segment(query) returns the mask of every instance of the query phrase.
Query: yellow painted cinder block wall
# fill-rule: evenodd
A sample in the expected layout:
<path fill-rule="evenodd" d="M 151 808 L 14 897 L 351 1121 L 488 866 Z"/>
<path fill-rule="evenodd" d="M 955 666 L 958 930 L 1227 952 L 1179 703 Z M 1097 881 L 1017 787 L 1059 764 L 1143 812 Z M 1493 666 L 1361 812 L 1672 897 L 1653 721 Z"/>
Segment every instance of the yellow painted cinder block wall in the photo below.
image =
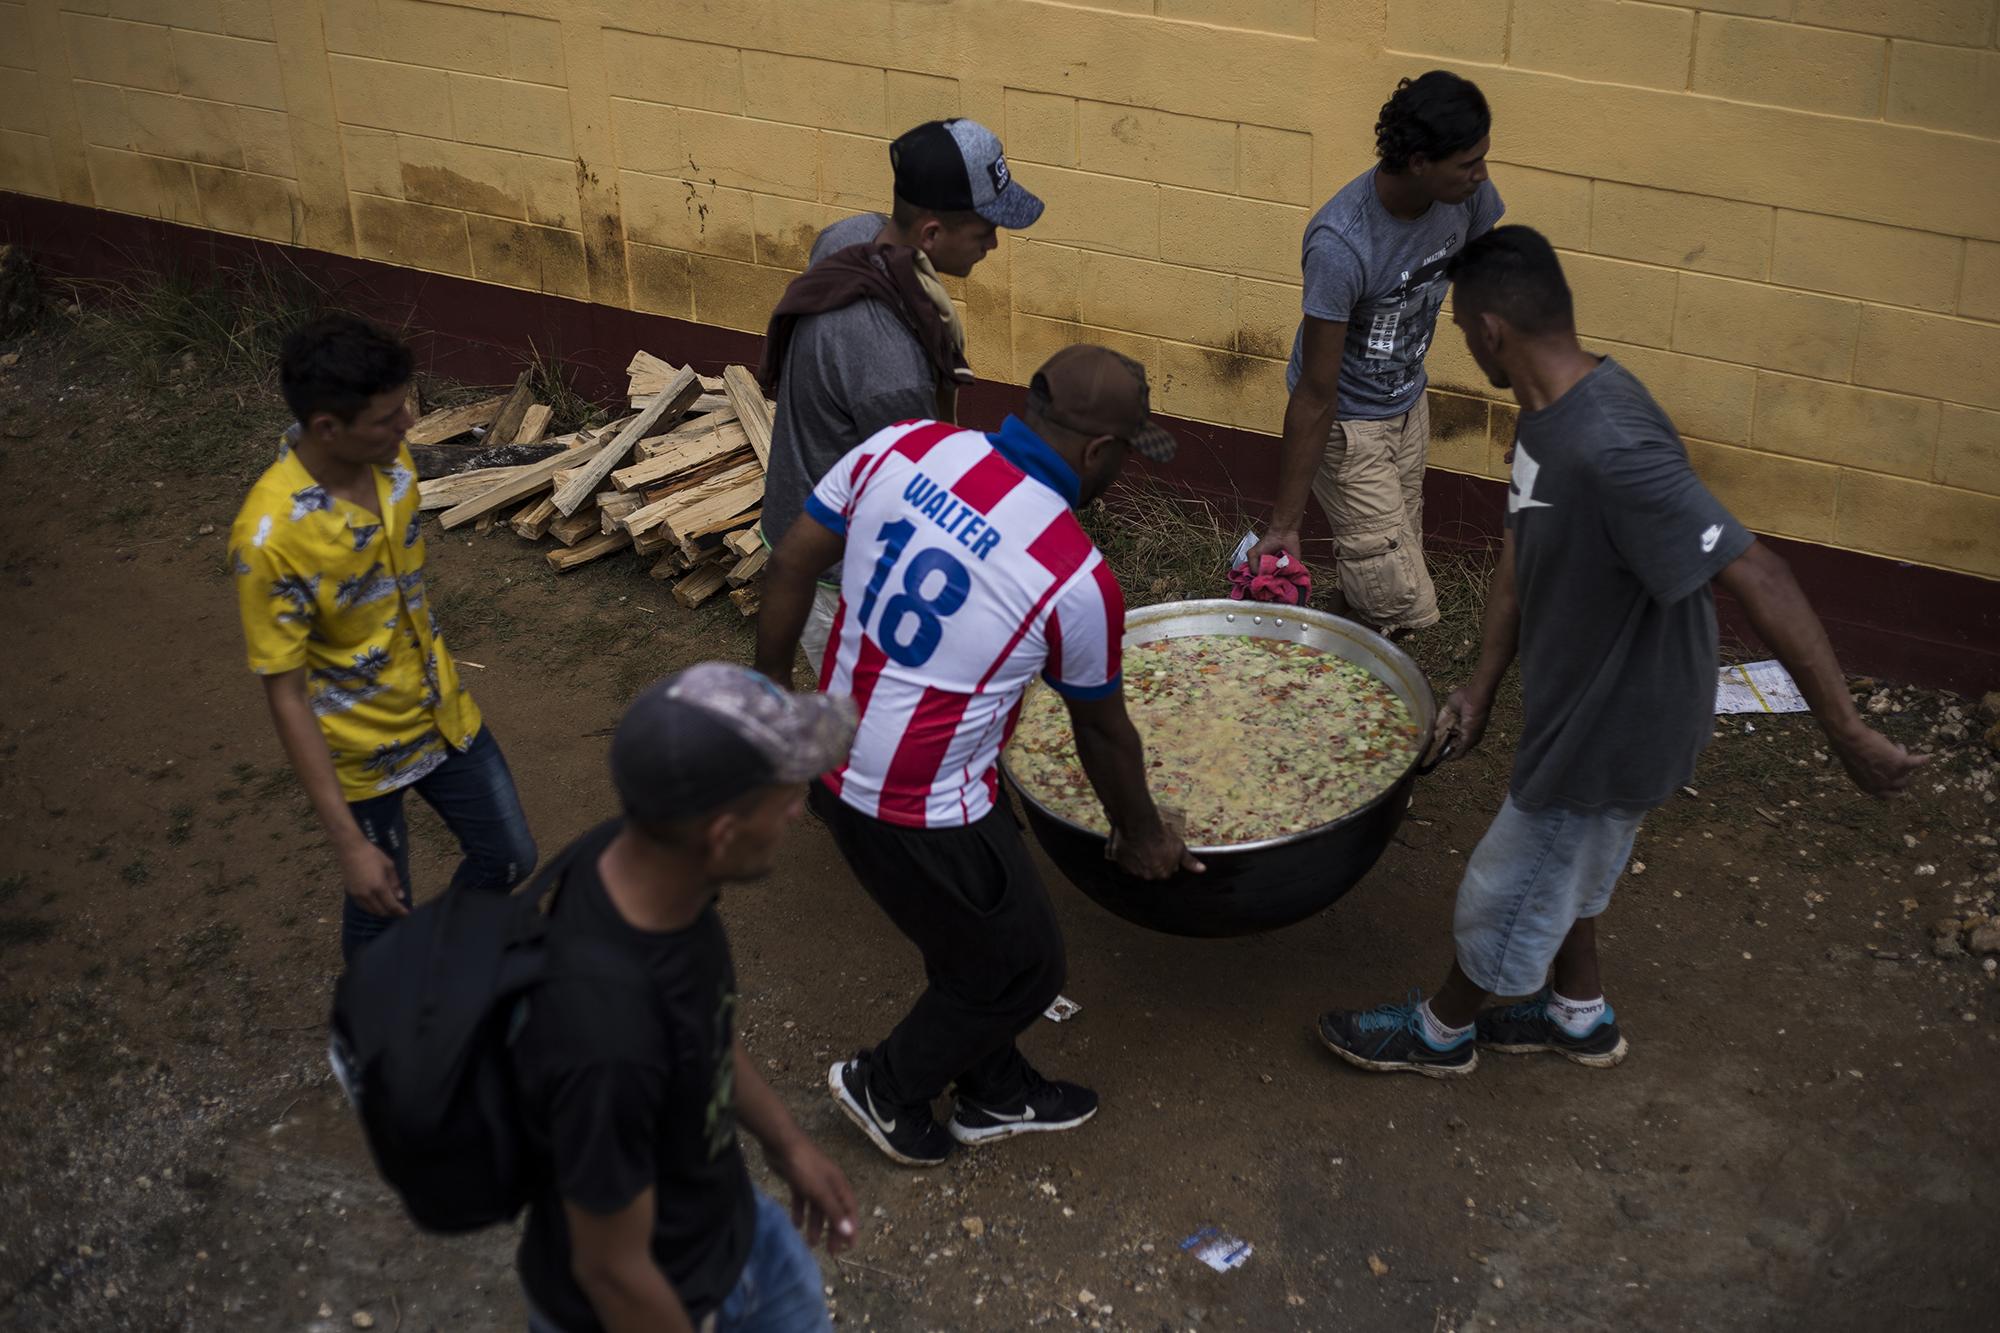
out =
<path fill-rule="evenodd" d="M 1056 345 L 1104 340 L 1147 362 L 1165 412 L 1273 434 L 1284 411 L 1283 365 L 1297 317 L 1299 236 L 1311 209 L 1371 162 L 1373 116 L 1397 77 L 1444 64 L 1481 82 L 1494 106 L 1493 171 L 1514 220 L 1539 226 L 1564 250 L 1588 340 L 1631 364 L 1675 416 L 1703 473 L 1748 522 L 1769 532 L 2000 578 L 2000 0 L 925 0 L 0 0 L 0 188 L 755 331 L 823 224 L 888 202 L 887 139 L 922 118 L 968 114 L 1002 132 L 1018 176 L 1050 202 L 1043 223 L 1006 243 L 960 287 L 977 371 L 1018 382 Z M 1513 417 L 1445 330 L 1432 353 L 1438 467 L 1498 477 Z M 1259 490 L 1273 459 L 1241 460 Z"/>

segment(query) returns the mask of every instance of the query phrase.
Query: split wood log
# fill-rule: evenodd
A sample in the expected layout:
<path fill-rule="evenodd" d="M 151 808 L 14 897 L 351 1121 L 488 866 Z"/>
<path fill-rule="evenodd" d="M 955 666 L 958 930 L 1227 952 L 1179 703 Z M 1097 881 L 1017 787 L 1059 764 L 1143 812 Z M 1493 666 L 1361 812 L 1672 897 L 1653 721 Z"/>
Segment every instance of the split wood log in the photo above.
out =
<path fill-rule="evenodd" d="M 494 445 L 513 443 L 520 431 L 528 410 L 534 403 L 530 371 L 522 371 L 485 434 L 483 442 Z"/>
<path fill-rule="evenodd" d="M 705 563 L 673 586 L 672 593 L 675 601 L 685 608 L 693 609 L 722 589 L 726 581 L 725 571 L 719 565 Z"/>
<path fill-rule="evenodd" d="M 698 393 L 692 370 L 684 370 L 668 388 L 655 397 L 653 404 L 622 429 L 613 441 L 555 493 L 556 507 L 566 515 L 575 513 L 609 473 L 623 463 L 637 441 L 665 415 L 682 412 Z"/>
<path fill-rule="evenodd" d="M 573 547 L 552 549 L 547 554 L 547 560 L 551 568 L 560 573 L 587 562 L 615 552 L 630 544 L 630 538 L 622 532 L 601 534 Z"/>
<path fill-rule="evenodd" d="M 769 549 L 760 547 L 758 550 L 737 560 L 727 576 L 731 587 L 741 587 L 761 575 L 770 555 Z"/>
<path fill-rule="evenodd" d="M 707 521 L 694 525 L 685 530 L 686 537 L 690 539 L 706 539 L 717 540 L 717 535 L 728 530 L 736 524 L 747 519 L 753 521 L 761 517 L 761 509 L 752 509 L 726 519 Z"/>
<path fill-rule="evenodd" d="M 673 448 L 734 422 L 736 418 L 733 409 L 724 408 L 716 411 L 688 418 L 666 433 L 641 440 L 634 452 L 642 459 Z"/>
<path fill-rule="evenodd" d="M 669 550 L 648 571 L 649 577 L 658 580 L 665 581 L 677 579 L 688 567 L 688 563 L 677 550 Z"/>
<path fill-rule="evenodd" d="M 730 407 L 730 400 L 724 392 L 700 392 L 699 376 L 694 385 L 699 394 L 681 410 L 687 413 L 704 414 Z M 650 407 L 657 395 L 633 395 L 629 400 L 630 407 L 639 410 Z"/>
<path fill-rule="evenodd" d="M 646 488 L 643 493 L 650 502 L 692 490 L 724 474 L 755 467 L 755 457 L 746 446 L 733 452 L 674 475 L 664 482 Z"/>
<path fill-rule="evenodd" d="M 761 501 L 764 483 L 760 477 L 718 492 L 696 504 L 674 506 L 663 515 L 661 522 L 675 537 L 690 537 L 731 530 L 743 522 L 742 515 Z"/>
<path fill-rule="evenodd" d="M 735 589 L 729 595 L 730 600 L 744 617 L 756 615 L 760 609 L 761 599 L 761 585 L 753 585 Z"/>
<path fill-rule="evenodd" d="M 551 405 L 536 403 L 529 407 L 513 443 L 518 444 L 532 444 L 542 442 L 552 418 L 554 409 Z"/>
<path fill-rule="evenodd" d="M 422 512 L 448 508 L 527 471 L 527 465 L 482 469 L 419 481 L 419 507 Z"/>
<path fill-rule="evenodd" d="M 550 485 L 565 463 L 571 463 L 582 450 L 565 450 L 539 462 L 527 465 L 523 472 L 445 512 L 441 518 L 442 527 L 449 529 L 531 496 Z"/>
<path fill-rule="evenodd" d="M 509 524 L 518 536 L 528 540 L 539 540 L 544 536 L 557 514 L 552 497 L 545 495 L 518 513 Z"/>
<path fill-rule="evenodd" d="M 599 494 L 597 511 L 600 517 L 600 530 L 606 532 L 617 530 L 623 517 L 642 504 L 644 498 L 637 493 L 623 492 L 612 492 Z"/>
<path fill-rule="evenodd" d="M 573 546 L 602 531 L 600 521 L 594 508 L 579 510 L 578 514 L 566 516 L 559 514 L 548 526 L 548 534 L 565 546 Z"/>
<path fill-rule="evenodd" d="M 629 379 L 635 383 L 647 381 L 650 385 L 649 392 L 655 392 L 679 373 L 679 368 L 644 350 L 636 351 L 625 369 Z"/>
<path fill-rule="evenodd" d="M 750 371 L 738 364 L 725 368 L 724 375 L 728 398 L 749 436 L 751 444 L 761 466 L 768 468 L 772 422 L 771 407 Z"/>
<path fill-rule="evenodd" d="M 420 481 L 420 509 L 426 511 L 450 507 L 482 494 L 489 488 L 525 474 L 534 463 L 529 463 L 482 468 Z M 545 442 L 545 446 L 559 451 L 577 452 L 584 444 L 578 435 L 567 435 Z"/>
<path fill-rule="evenodd" d="M 466 433 L 474 428 L 491 424 L 508 400 L 508 395 L 501 395 L 489 399 L 433 412 L 418 420 L 406 434 L 405 442 L 412 446 L 439 444 Z"/>
<path fill-rule="evenodd" d="M 615 471 L 612 475 L 613 484 L 623 490 L 642 489 L 671 479 L 680 473 L 744 449 L 748 441 L 741 426 L 731 425 L 669 449 L 655 451 L 643 461 Z"/>
<path fill-rule="evenodd" d="M 762 495 L 763 477 L 754 460 L 749 461 L 694 485 L 671 493 L 627 515 L 625 527 L 635 535 L 666 520 L 670 515 L 687 510 L 699 509 L 706 515 L 708 506 L 717 502 L 718 497 L 749 489 L 748 503 L 755 503 Z M 730 513 L 738 512 L 745 506 L 739 503 Z"/>
<path fill-rule="evenodd" d="M 734 554 L 740 557 L 750 555 L 765 547 L 760 533 L 754 526 L 729 533 L 724 542 Z"/>

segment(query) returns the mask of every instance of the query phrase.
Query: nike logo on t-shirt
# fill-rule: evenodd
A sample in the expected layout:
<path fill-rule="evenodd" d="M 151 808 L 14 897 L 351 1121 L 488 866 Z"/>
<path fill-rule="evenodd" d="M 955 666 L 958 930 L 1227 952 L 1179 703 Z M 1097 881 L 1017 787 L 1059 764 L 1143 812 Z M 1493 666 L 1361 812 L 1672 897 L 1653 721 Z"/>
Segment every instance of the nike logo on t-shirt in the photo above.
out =
<path fill-rule="evenodd" d="M 1724 531 L 1723 525 L 1717 524 L 1709 527 L 1701 536 L 1701 548 L 1704 553 L 1711 553 L 1716 547 Z"/>
<path fill-rule="evenodd" d="M 1515 444 L 1512 472 L 1512 485 L 1509 495 L 1509 514 L 1524 509 L 1538 507 L 1551 507 L 1548 502 L 1535 499 L 1533 493 L 1541 465 L 1527 452 L 1524 441 L 1517 437 Z"/>

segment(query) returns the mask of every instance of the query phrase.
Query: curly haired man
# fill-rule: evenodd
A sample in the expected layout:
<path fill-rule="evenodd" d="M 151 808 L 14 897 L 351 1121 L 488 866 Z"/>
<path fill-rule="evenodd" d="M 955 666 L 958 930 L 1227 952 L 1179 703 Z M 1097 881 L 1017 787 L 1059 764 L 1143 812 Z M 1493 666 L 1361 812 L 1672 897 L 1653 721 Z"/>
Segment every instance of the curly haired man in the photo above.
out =
<path fill-rule="evenodd" d="M 1491 119 L 1486 101 L 1474 83 L 1439 69 L 1401 83 L 1382 108 L 1376 126 L 1378 164 L 1343 187 L 1308 223 L 1303 244 L 1303 316 L 1290 361 L 1277 498 L 1270 527 L 1251 555 L 1300 555 L 1300 530 L 1309 496 L 1318 498 L 1334 533 L 1341 599 L 1348 613 L 1393 634 L 1436 624 L 1440 614 L 1422 553 L 1422 488 L 1429 434 L 1424 361 L 1447 288 L 1446 266 L 1467 243 L 1494 227 L 1505 208 L 1485 169 Z"/>

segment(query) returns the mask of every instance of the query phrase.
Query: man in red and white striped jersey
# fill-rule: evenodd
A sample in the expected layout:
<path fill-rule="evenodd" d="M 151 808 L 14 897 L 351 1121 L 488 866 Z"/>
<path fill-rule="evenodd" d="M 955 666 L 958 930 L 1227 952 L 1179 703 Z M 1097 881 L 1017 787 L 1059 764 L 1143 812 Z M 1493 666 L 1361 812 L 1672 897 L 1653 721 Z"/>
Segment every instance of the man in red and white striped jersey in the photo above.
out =
<path fill-rule="evenodd" d="M 1075 346 L 1057 353 L 1033 376 L 1025 412 L 991 435 L 925 420 L 881 430 L 843 458 L 823 480 L 774 553 L 766 577 L 759 629 L 758 668 L 787 685 L 819 571 L 840 563 L 842 596 L 819 677 L 823 691 L 853 695 L 861 721 L 847 764 L 824 777 L 810 798 L 863 887 L 921 952 L 930 985 L 884 1042 L 829 1070 L 830 1091 L 846 1113 L 892 1160 L 921 1167 L 943 1162 L 952 1146 L 1075 1127 L 1096 1113 L 1095 1092 L 1039 1076 L 1014 1044 L 1059 992 L 1065 970 L 1060 928 L 1010 812 L 1000 808 L 997 757 L 1013 730 L 1025 691 L 1038 675 L 1067 702 L 1084 767 L 1108 814 L 1119 864 L 1146 879 L 1200 867 L 1161 817 L 1146 787 L 1142 745 L 1125 709 L 1119 668 L 1125 604 L 1116 580 L 1073 512 L 1109 487 L 1131 450 L 1157 462 L 1171 459 L 1175 441 L 1150 419 L 1144 367 L 1103 347 Z M 947 1128 L 935 1123 L 930 1104 L 954 1083 L 958 1099 Z"/>

